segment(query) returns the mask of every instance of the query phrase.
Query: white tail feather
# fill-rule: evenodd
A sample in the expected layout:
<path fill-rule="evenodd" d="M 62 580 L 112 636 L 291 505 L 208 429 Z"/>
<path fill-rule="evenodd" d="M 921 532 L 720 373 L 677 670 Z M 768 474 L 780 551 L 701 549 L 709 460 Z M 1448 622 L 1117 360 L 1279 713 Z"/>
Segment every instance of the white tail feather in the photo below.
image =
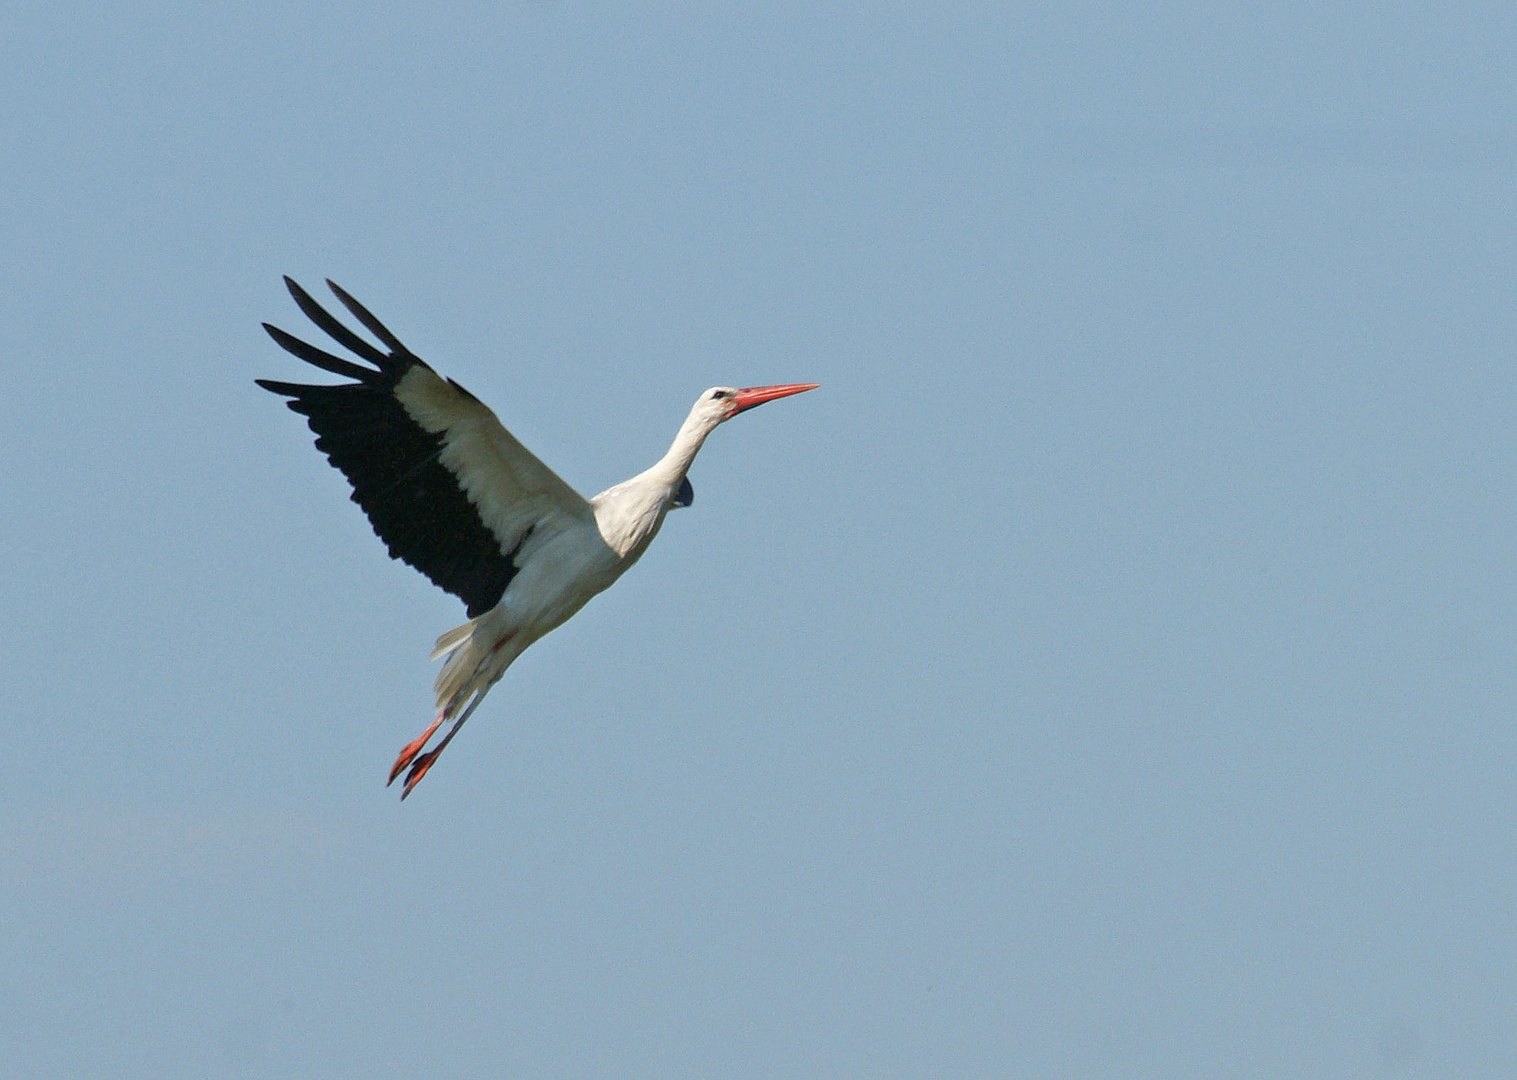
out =
<path fill-rule="evenodd" d="M 488 657 L 476 657 L 472 640 L 459 643 L 448 657 L 434 683 L 437 707 L 451 712 L 456 709 L 477 678 L 483 662 Z"/>
<path fill-rule="evenodd" d="M 441 634 L 436 641 L 431 656 L 431 660 L 436 660 L 456 650 L 471 638 L 477 624 L 478 620 L 474 619 Z"/>
<path fill-rule="evenodd" d="M 489 626 L 479 634 L 481 619 L 476 619 L 446 632 L 438 638 L 432 657 L 447 657 L 434 682 L 437 708 L 450 718 L 466 707 L 471 711 L 532 639 L 513 632 L 500 633 L 498 627 Z"/>

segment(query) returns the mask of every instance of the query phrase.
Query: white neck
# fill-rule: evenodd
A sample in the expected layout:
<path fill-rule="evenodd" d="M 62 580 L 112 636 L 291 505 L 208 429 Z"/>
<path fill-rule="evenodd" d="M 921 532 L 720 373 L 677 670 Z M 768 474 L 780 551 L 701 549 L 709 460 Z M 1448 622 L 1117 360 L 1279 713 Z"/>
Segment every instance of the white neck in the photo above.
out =
<path fill-rule="evenodd" d="M 640 474 L 599 494 L 593 499 L 598 527 L 605 542 L 625 559 L 634 560 L 657 532 L 669 507 L 669 502 L 707 436 L 721 421 L 720 415 L 698 404 L 684 422 L 666 454 L 654 465 Z"/>
<path fill-rule="evenodd" d="M 653 466 L 643 474 L 651 481 L 663 483 L 671 489 L 677 488 L 709 434 L 721 420 L 697 405 L 685 420 L 666 454 Z"/>

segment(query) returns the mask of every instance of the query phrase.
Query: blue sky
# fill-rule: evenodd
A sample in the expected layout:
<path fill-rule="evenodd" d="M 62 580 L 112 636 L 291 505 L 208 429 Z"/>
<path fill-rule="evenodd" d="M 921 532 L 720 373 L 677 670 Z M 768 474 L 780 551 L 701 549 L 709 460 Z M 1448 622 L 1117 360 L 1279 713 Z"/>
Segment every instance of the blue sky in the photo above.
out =
<path fill-rule="evenodd" d="M 8 1067 L 27 1077 L 1332 1077 L 1509 1076 L 1517 1065 L 1513 541 L 1517 16 L 1509 5 L 1000 6 L 254 5 L 233 9 L 20 4 L 0 32 L 0 330 L 6 390 L 0 397 L 0 658 L 12 747 L 0 825 L 0 1037 Z M 430 643 L 462 607 L 387 555 L 298 420 L 251 380 L 306 375 L 257 325 L 300 326 L 283 275 L 340 282 L 586 494 L 655 461 L 705 386 L 817 380 L 823 389 L 723 426 L 691 471 L 697 497 L 619 584 L 523 657 L 406 805 L 382 784 L 393 755 L 430 717 Z"/>

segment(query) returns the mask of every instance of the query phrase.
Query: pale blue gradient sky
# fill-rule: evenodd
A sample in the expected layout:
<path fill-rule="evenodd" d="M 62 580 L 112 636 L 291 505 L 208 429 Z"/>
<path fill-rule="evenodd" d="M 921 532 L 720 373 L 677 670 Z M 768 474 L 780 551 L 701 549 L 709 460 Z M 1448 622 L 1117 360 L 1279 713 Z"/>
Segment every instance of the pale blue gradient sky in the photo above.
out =
<path fill-rule="evenodd" d="M 0 828 L 0 1070 L 31 1078 L 792 1077 L 1505 1077 L 1517 1073 L 1517 745 L 1514 735 L 1517 177 L 1517 11 L 1509 5 L 985 6 L 294 5 L 22 4 L 0 16 L 0 558 L 0 659 L 10 750 Z M 824 388 L 719 430 L 691 472 L 697 494 L 628 577 L 524 657 L 405 806 L 381 783 L 394 754 L 429 718 L 430 644 L 462 607 L 386 555 L 298 420 L 251 380 L 305 375 L 257 326 L 300 324 L 279 276 L 340 281 L 587 494 L 650 464 L 706 385 L 815 380 Z"/>

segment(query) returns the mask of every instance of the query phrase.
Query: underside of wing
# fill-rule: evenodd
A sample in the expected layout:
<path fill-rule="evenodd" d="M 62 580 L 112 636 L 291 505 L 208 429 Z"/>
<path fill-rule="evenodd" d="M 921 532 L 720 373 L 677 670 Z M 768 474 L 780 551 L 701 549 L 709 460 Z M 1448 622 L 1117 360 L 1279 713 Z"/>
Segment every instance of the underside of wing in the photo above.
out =
<path fill-rule="evenodd" d="M 517 570 L 515 558 L 530 535 L 594 520 L 589 504 L 510 435 L 490 410 L 459 385 L 442 378 L 410 351 L 359 303 L 328 281 L 338 299 L 389 351 L 380 350 L 335 319 L 288 277 L 288 289 L 306 315 L 329 336 L 372 367 L 328 353 L 265 323 L 266 331 L 286 350 L 317 367 L 358 381 L 336 385 L 309 385 L 258 379 L 258 385 L 290 399 L 288 407 L 307 417 L 319 450 L 346 476 L 361 507 L 392 556 L 417 568 L 443 589 L 463 599 L 471 619 L 495 606 Z"/>

